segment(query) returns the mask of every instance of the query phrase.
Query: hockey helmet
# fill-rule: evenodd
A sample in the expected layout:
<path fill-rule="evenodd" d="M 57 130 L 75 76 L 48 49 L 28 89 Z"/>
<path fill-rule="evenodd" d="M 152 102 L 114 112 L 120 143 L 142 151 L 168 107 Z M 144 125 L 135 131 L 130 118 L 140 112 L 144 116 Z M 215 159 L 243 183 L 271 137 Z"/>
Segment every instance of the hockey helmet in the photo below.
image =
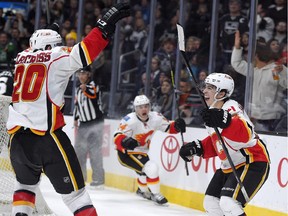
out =
<path fill-rule="evenodd" d="M 226 90 L 226 94 L 224 98 L 230 97 L 232 94 L 234 90 L 234 81 L 230 75 L 222 73 L 213 73 L 209 75 L 208 75 L 205 80 L 205 84 L 210 84 L 216 87 L 216 92 L 217 94 L 221 92 L 219 91 Z"/>
<path fill-rule="evenodd" d="M 147 104 L 150 104 L 150 100 L 146 97 L 148 96 L 143 95 L 140 95 L 136 96 L 133 103 L 135 109 L 136 107 L 137 106 L 143 105 Z"/>
<path fill-rule="evenodd" d="M 30 38 L 29 43 L 30 41 L 30 46 L 32 49 L 33 50 L 38 50 L 36 49 L 42 50 L 46 50 L 48 46 L 52 46 L 50 47 L 53 48 L 57 46 L 62 45 L 62 39 L 59 33 L 51 29 L 39 29 L 34 32 Z"/>

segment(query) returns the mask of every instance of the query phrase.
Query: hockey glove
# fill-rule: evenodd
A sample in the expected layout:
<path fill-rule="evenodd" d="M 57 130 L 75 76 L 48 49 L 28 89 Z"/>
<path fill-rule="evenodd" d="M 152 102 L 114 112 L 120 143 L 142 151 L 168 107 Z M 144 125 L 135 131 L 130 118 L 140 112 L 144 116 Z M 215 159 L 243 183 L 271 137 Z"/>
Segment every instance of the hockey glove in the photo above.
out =
<path fill-rule="evenodd" d="M 195 141 L 193 141 L 186 144 L 181 147 L 180 150 L 179 154 L 184 161 L 189 162 L 192 160 L 192 156 L 194 155 L 201 156 L 203 155 L 203 150 L 201 141 L 197 140 Z"/>
<path fill-rule="evenodd" d="M 96 26 L 101 30 L 103 38 L 106 39 L 110 39 L 114 33 L 116 25 L 115 27 L 115 25 L 120 19 L 130 16 L 130 12 L 131 13 L 129 4 L 125 3 L 118 3 L 112 7 L 106 12 L 102 18 L 98 20 Z"/>
<path fill-rule="evenodd" d="M 227 128 L 230 124 L 231 120 L 231 114 L 226 110 L 213 108 L 211 109 L 205 109 L 201 111 L 201 115 L 203 120 L 206 125 L 206 126 L 211 127 Z"/>
<path fill-rule="evenodd" d="M 186 125 L 185 121 L 181 118 L 179 118 L 175 120 L 174 126 L 177 131 L 182 133 L 186 132 Z"/>
<path fill-rule="evenodd" d="M 122 147 L 129 150 L 134 150 L 138 145 L 139 147 L 139 143 L 137 142 L 138 141 L 130 137 L 125 137 L 122 141 L 121 146 L 122 144 Z"/>

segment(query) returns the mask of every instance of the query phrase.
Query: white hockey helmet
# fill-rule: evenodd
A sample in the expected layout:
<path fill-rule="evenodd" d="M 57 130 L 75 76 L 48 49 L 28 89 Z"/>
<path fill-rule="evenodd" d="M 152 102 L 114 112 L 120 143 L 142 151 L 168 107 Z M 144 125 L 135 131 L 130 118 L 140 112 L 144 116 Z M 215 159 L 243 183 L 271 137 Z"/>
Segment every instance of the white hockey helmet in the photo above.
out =
<path fill-rule="evenodd" d="M 53 48 L 57 46 L 62 45 L 62 37 L 56 31 L 49 29 L 39 29 L 34 32 L 30 38 L 29 43 L 30 41 L 30 46 L 32 49 L 33 50 L 39 49 L 40 50 L 46 50 L 48 46 L 52 46 L 50 47 Z"/>
<path fill-rule="evenodd" d="M 133 103 L 135 109 L 136 107 L 137 106 L 138 106 L 146 104 L 150 104 L 150 100 L 146 97 L 148 96 L 143 95 L 140 95 L 136 96 Z"/>
<path fill-rule="evenodd" d="M 213 73 L 209 75 L 208 75 L 205 80 L 205 84 L 210 84 L 216 87 L 216 92 L 218 93 L 223 90 L 227 90 L 225 91 L 227 92 L 224 98 L 221 99 L 223 99 L 231 96 L 234 90 L 234 81 L 230 75 L 222 73 Z"/>

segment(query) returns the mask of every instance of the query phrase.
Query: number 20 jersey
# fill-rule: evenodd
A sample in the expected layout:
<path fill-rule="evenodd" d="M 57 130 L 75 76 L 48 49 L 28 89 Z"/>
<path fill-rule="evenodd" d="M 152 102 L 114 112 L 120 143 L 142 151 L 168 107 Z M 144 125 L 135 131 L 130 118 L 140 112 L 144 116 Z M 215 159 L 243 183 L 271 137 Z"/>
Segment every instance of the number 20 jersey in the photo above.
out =
<path fill-rule="evenodd" d="M 25 50 L 17 55 L 16 60 L 14 80 L 14 88 L 12 98 L 12 106 L 9 107 L 9 116 L 7 124 L 7 129 L 10 134 L 15 132 L 21 127 L 30 128 L 31 131 L 39 135 L 43 134 L 47 131 L 51 132 L 65 125 L 64 118 L 61 109 L 64 104 L 64 93 L 70 77 L 76 70 L 90 64 L 105 47 L 109 41 L 103 39 L 99 28 L 94 28 L 81 42 L 72 47 L 56 47 L 51 50 L 39 50 L 34 52 L 30 49 Z"/>

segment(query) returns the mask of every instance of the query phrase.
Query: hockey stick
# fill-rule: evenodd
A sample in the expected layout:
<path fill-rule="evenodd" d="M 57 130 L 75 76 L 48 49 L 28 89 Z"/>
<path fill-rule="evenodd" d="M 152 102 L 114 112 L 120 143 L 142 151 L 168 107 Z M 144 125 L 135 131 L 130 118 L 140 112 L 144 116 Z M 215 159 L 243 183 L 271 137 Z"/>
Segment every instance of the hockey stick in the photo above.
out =
<path fill-rule="evenodd" d="M 179 100 L 179 95 L 178 97 L 176 86 L 175 87 L 174 75 L 172 67 L 172 61 L 169 54 L 168 55 L 168 56 L 170 64 L 171 80 L 174 92 L 174 96 L 176 101 L 177 110 L 178 114 L 178 118 L 180 118 Z M 185 165 L 186 175 L 189 176 L 189 172 L 187 163 L 185 160 Z M 183 132 L 180 132 L 181 135 L 182 145 L 184 145 L 184 141 Z"/>
<path fill-rule="evenodd" d="M 49 0 L 46 0 L 46 9 L 47 23 L 48 27 L 51 23 L 50 24 L 51 21 L 50 11 L 49 8 L 50 10 L 49 5 Z"/>
<path fill-rule="evenodd" d="M 179 47 L 181 53 L 186 65 L 189 70 L 190 75 L 194 82 L 196 87 L 196 90 L 199 96 L 200 96 L 201 102 L 205 108 L 209 109 L 209 108 L 204 98 L 204 97 L 199 88 L 199 86 L 195 77 L 189 64 L 189 61 L 186 55 L 185 50 L 185 40 L 183 27 L 179 24 L 177 24 L 178 39 Z M 246 191 L 242 182 L 238 176 L 236 172 L 236 169 L 234 165 L 230 155 L 227 148 L 224 143 L 224 141 L 217 127 L 214 127 L 215 132 L 218 138 L 226 156 L 231 167 L 234 175 L 239 185 L 243 195 L 247 203 L 250 201 L 249 197 Z"/>

